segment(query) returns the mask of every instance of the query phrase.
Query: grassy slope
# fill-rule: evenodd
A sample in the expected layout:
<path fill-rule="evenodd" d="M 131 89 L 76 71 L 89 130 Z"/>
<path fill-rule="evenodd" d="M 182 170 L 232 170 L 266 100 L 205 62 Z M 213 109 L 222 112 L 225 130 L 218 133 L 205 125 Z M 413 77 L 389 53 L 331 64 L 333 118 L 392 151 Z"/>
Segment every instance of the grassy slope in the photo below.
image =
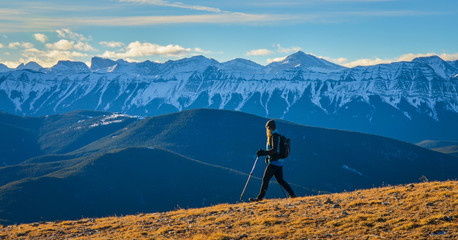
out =
<path fill-rule="evenodd" d="M 417 145 L 426 148 L 439 152 L 457 157 L 458 157 L 458 142 L 454 141 L 446 141 L 428 140 L 424 140 L 424 141 L 417 143 Z"/>
<path fill-rule="evenodd" d="M 0 239 L 22 239 L 35 238 L 62 239 L 66 238 L 79 239 L 188 239 L 300 239 L 308 238 L 361 239 L 458 239 L 458 212 L 456 207 L 458 203 L 458 181 L 445 181 L 384 187 L 345 193 L 288 199 L 274 199 L 259 203 L 225 204 L 199 209 L 178 210 L 169 212 L 94 219 L 84 219 L 77 221 L 47 222 L 0 227 Z"/>

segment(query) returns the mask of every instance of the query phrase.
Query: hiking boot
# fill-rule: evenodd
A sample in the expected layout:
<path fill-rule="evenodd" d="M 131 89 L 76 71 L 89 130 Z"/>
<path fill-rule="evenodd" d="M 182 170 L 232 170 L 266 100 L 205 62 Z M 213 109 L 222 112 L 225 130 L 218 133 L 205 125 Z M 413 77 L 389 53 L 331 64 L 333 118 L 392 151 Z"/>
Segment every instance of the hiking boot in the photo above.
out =
<path fill-rule="evenodd" d="M 249 201 L 252 202 L 257 202 L 262 201 L 262 199 L 256 198 L 249 198 Z"/>

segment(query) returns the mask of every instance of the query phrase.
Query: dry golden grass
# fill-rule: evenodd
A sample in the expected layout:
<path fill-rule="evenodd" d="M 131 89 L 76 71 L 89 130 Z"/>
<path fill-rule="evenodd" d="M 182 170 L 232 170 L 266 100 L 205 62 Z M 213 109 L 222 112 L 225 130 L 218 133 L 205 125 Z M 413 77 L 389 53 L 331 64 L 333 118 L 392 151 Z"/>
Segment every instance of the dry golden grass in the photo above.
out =
<path fill-rule="evenodd" d="M 268 200 L 258 203 L 223 204 L 205 208 L 173 211 L 169 212 L 83 220 L 25 224 L 0 227 L 0 239 L 314 239 L 318 238 L 339 239 L 458 239 L 458 181 L 448 181 L 446 182 L 434 182 L 361 190 L 353 192 L 288 199 L 278 199 Z"/>

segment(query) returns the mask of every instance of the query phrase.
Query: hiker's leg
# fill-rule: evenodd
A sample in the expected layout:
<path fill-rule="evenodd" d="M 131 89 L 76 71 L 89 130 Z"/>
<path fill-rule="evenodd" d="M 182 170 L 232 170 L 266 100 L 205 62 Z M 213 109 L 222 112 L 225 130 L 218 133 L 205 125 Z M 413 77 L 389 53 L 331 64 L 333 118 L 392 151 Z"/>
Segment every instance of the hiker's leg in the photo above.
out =
<path fill-rule="evenodd" d="M 259 195 L 258 194 L 257 199 L 263 199 L 267 191 L 270 179 L 272 178 L 275 172 L 273 167 L 269 164 L 266 168 L 264 173 L 261 187 Z"/>
<path fill-rule="evenodd" d="M 278 183 L 287 191 L 290 196 L 294 196 L 295 198 L 295 194 L 294 192 L 290 186 L 283 178 L 283 167 L 278 167 L 278 168 L 274 175 Z"/>

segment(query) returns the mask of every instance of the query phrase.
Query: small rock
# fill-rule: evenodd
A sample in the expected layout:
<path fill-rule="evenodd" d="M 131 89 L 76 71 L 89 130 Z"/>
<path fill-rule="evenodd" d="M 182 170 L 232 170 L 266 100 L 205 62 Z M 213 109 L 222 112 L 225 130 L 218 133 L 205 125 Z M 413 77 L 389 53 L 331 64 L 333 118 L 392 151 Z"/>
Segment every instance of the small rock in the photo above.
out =
<path fill-rule="evenodd" d="M 347 216 L 349 215 L 344 209 L 342 212 L 342 215 Z"/>
<path fill-rule="evenodd" d="M 434 203 L 428 202 L 430 203 L 426 203 L 426 206 L 434 206 Z"/>
<path fill-rule="evenodd" d="M 388 202 L 382 202 L 383 205 L 390 205 L 390 203 Z"/>
<path fill-rule="evenodd" d="M 328 197 L 324 203 L 327 204 L 333 204 L 334 202 L 329 198 Z"/>
<path fill-rule="evenodd" d="M 333 208 L 339 208 L 342 207 L 338 204 L 335 204 L 334 203 Z"/>
<path fill-rule="evenodd" d="M 23 237 L 27 235 L 27 232 L 23 232 L 25 233 L 17 233 L 16 235 L 19 237 Z"/>
<path fill-rule="evenodd" d="M 241 235 L 238 239 L 241 239 L 248 238 L 248 235 L 246 234 Z"/>
<path fill-rule="evenodd" d="M 447 234 L 447 231 L 439 230 L 434 232 L 433 232 L 429 235 L 435 236 L 439 235 L 443 235 Z"/>

